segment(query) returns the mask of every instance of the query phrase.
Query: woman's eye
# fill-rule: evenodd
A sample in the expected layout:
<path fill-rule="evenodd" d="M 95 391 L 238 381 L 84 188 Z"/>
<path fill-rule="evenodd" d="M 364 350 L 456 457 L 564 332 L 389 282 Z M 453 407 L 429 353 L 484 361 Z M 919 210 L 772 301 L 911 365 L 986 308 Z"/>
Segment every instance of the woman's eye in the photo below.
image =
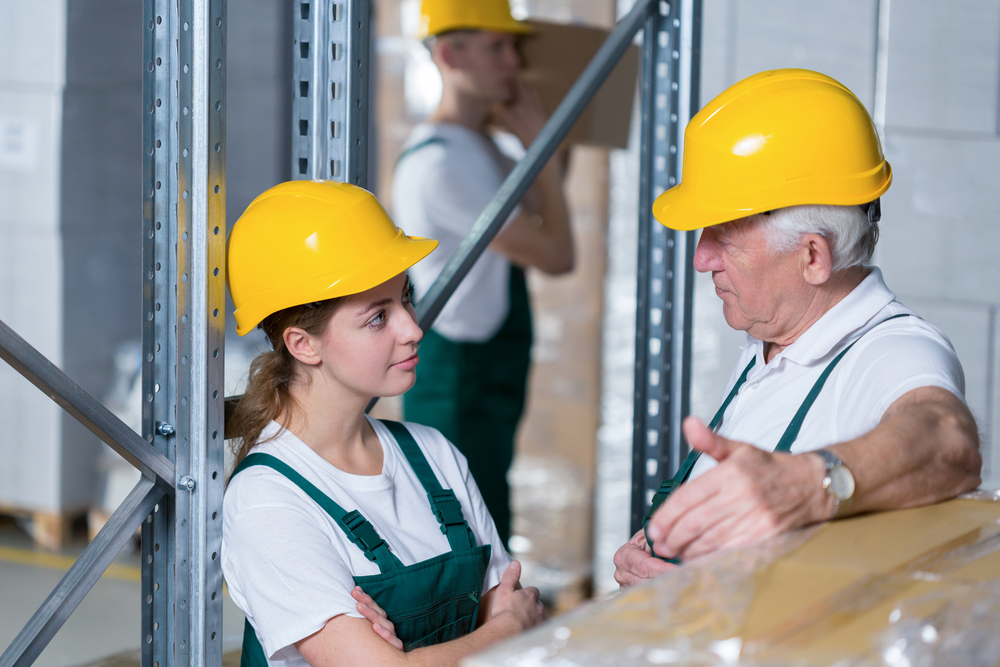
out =
<path fill-rule="evenodd" d="M 403 303 L 415 303 L 414 296 L 415 288 L 411 285 L 405 292 L 403 296 Z"/>
<path fill-rule="evenodd" d="M 384 323 L 385 319 L 385 311 L 381 311 L 376 315 L 372 319 L 368 321 L 367 326 L 374 328 L 378 328 Z"/>

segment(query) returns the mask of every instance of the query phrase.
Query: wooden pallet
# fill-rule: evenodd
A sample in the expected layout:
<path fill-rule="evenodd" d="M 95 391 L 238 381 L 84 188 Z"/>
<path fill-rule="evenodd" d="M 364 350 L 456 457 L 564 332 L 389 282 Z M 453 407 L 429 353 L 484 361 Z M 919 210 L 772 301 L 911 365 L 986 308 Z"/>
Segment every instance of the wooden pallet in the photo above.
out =
<path fill-rule="evenodd" d="M 0 505 L 0 515 L 15 519 L 24 519 L 28 521 L 18 521 L 29 534 L 37 547 L 52 551 L 59 551 L 73 536 L 74 528 L 80 526 L 86 515 L 86 510 L 77 510 L 66 512 L 48 512 L 16 507 L 5 505 Z"/>

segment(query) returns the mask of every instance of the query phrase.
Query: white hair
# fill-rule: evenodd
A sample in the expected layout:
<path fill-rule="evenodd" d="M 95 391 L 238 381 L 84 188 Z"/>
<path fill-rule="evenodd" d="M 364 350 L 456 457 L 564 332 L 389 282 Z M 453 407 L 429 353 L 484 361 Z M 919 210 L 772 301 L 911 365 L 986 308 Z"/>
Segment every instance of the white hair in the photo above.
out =
<path fill-rule="evenodd" d="M 788 251 L 794 249 L 804 235 L 812 233 L 822 236 L 829 244 L 832 256 L 834 272 L 850 267 L 863 265 L 871 259 L 878 239 L 878 223 L 869 221 L 865 206 L 803 205 L 783 208 L 754 216 L 762 226 L 772 246 L 779 251 Z"/>

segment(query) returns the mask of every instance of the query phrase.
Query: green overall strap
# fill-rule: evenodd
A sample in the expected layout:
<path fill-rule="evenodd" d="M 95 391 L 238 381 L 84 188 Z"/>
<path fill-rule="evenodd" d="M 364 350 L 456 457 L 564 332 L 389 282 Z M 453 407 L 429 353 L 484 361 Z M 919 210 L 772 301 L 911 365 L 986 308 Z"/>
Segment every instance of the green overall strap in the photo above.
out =
<path fill-rule="evenodd" d="M 646 516 L 643 523 L 644 527 L 652 514 L 673 491 L 677 487 L 686 481 L 702 452 L 695 450 L 691 450 L 673 477 L 662 481 L 652 501 L 651 507 Z M 756 356 L 754 356 L 741 374 L 731 391 L 709 425 L 709 429 L 716 430 L 721 423 L 726 410 L 746 380 L 749 372 L 755 366 Z"/>
<path fill-rule="evenodd" d="M 845 355 L 861 338 L 860 336 L 835 357 L 826 368 L 814 385 L 783 434 L 774 451 L 779 452 L 788 452 L 798 435 L 807 414 L 823 387 L 829 376 Z M 887 318 L 877 323 L 870 330 L 890 320 L 910 316 L 906 313 L 902 313 Z"/>
<path fill-rule="evenodd" d="M 464 517 L 460 503 L 451 489 L 444 489 L 438 481 L 425 456 L 408 429 L 401 423 L 389 420 L 380 420 L 389 430 L 396 440 L 408 462 L 427 493 L 433 513 L 441 525 L 441 532 L 447 536 L 452 551 L 461 551 L 471 549 L 477 546 L 475 538 Z"/>
<path fill-rule="evenodd" d="M 277 471 L 294 483 L 327 512 L 347 535 L 350 540 L 363 550 L 368 560 L 376 562 L 383 573 L 403 567 L 397 557 L 389 551 L 388 546 L 371 525 L 357 510 L 346 511 L 287 464 L 272 455 L 260 453 L 253 453 L 246 456 L 234 471 L 233 476 L 252 466 L 265 466 Z"/>
<path fill-rule="evenodd" d="M 410 147 L 405 149 L 398 157 L 396 162 L 397 164 L 413 153 L 429 145 L 441 144 L 445 143 L 443 139 L 436 137 L 432 137 L 417 143 Z"/>

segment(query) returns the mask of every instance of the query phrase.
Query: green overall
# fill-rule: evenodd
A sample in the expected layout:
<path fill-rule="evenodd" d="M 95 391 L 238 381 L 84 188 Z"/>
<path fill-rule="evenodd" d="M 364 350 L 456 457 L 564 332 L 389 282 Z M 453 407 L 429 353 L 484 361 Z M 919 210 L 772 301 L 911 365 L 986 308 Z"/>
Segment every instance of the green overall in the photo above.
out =
<path fill-rule="evenodd" d="M 436 428 L 463 453 L 504 544 L 510 535 L 509 487 L 505 476 L 513 460 L 515 431 L 524 409 L 532 339 L 532 325 L 528 294 L 523 270 L 512 265 L 510 269 L 509 314 L 499 331 L 485 343 L 453 342 L 429 329 L 420 345 L 421 362 L 414 387 L 405 394 L 403 400 L 405 419 Z"/>
<path fill-rule="evenodd" d="M 234 475 L 251 466 L 262 465 L 278 471 L 298 486 L 329 514 L 350 539 L 363 551 L 368 559 L 379 564 L 380 575 L 354 576 L 354 581 L 385 611 L 406 651 L 459 638 L 473 631 L 477 622 L 479 602 L 491 555 L 491 544 L 477 546 L 475 537 L 464 518 L 461 506 L 452 490 L 442 488 L 415 440 L 401 423 L 383 420 L 383 424 L 390 430 L 427 493 L 430 506 L 450 544 L 451 551 L 409 566 L 403 566 L 374 528 L 357 510 L 346 511 L 281 460 L 267 454 L 253 453 L 245 457 L 235 471 Z M 266 667 L 268 662 L 253 627 L 248 620 L 245 624 L 241 667 Z"/>
<path fill-rule="evenodd" d="M 823 371 L 788 425 L 775 448 L 774 452 L 788 452 L 797 437 L 808 412 L 818 396 L 830 375 L 841 360 L 858 341 L 855 340 L 836 356 Z M 651 516 L 677 487 L 686 482 L 701 453 L 693 449 L 685 459 L 679 469 L 671 479 L 662 481 L 659 488 L 652 501 L 651 506 L 643 522 L 643 530 L 645 531 Z M 745 368 L 722 405 L 710 423 L 709 428 L 715 432 L 720 425 L 726 410 L 745 382 L 750 371 L 756 363 L 755 356 Z M 872 329 L 889 320 L 909 316 L 905 313 L 889 317 L 877 323 Z M 653 552 L 654 556 L 667 562 L 678 563 L 677 559 L 662 558 Z M 654 545 L 647 535 L 646 539 L 651 551 Z"/>

